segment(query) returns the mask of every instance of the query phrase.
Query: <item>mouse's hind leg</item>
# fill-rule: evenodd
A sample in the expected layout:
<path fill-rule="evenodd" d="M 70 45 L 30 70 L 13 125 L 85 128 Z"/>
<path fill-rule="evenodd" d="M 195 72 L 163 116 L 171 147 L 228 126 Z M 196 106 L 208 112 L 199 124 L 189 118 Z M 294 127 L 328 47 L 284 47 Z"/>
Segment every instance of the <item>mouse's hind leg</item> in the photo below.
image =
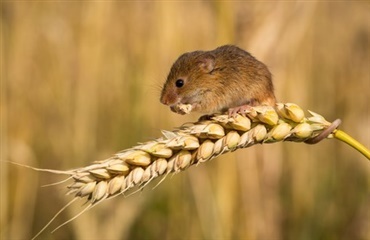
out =
<path fill-rule="evenodd" d="M 228 113 L 229 117 L 235 117 L 238 113 L 244 116 L 245 116 L 245 112 L 251 108 L 253 106 L 249 105 L 243 105 L 241 106 L 240 106 L 228 109 Z"/>
<path fill-rule="evenodd" d="M 228 113 L 229 117 L 235 117 L 238 113 L 244 116 L 246 111 L 250 110 L 251 107 L 256 106 L 258 105 L 258 101 L 255 99 L 251 99 L 244 104 L 239 106 L 233 107 L 228 109 Z"/>

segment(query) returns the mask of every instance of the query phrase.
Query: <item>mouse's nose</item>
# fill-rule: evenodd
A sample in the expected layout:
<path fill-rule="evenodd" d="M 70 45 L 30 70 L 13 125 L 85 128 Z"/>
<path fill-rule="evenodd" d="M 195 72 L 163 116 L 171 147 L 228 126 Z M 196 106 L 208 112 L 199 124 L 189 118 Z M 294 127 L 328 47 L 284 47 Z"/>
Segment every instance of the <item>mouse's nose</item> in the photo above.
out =
<path fill-rule="evenodd" d="M 161 96 L 160 101 L 162 104 L 168 105 L 168 99 L 167 99 L 163 96 Z"/>
<path fill-rule="evenodd" d="M 176 102 L 177 98 L 175 94 L 169 93 L 165 93 L 164 95 L 163 93 L 160 99 L 160 102 L 163 104 L 168 105 L 172 105 Z"/>

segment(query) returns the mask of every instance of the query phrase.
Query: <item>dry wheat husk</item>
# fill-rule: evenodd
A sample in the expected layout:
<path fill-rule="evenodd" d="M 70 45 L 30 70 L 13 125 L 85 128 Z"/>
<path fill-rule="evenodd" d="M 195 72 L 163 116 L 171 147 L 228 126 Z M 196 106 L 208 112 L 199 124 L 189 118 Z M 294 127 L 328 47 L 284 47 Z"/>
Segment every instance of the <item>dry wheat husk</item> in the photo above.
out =
<path fill-rule="evenodd" d="M 289 103 L 278 103 L 276 108 L 265 106 L 252 107 L 245 116 L 239 115 L 232 117 L 225 115 L 218 115 L 209 120 L 200 121 L 189 124 L 173 131 L 163 131 L 163 137 L 133 147 L 122 151 L 105 160 L 95 162 L 88 166 L 68 171 L 74 181 L 68 186 L 69 194 L 73 194 L 77 198 L 86 198 L 93 204 L 116 195 L 124 193 L 134 187 L 144 186 L 157 177 L 182 171 L 195 164 L 206 162 L 224 153 L 262 143 L 272 143 L 282 141 L 288 141 L 303 142 L 316 136 L 331 124 L 318 114 L 311 112 L 311 116 L 305 117 L 303 110 L 295 104 Z"/>
<path fill-rule="evenodd" d="M 262 106 L 252 107 L 244 116 L 238 115 L 231 117 L 227 115 L 215 115 L 210 119 L 187 124 L 173 131 L 162 131 L 163 137 L 144 143 L 122 151 L 105 160 L 94 162 L 88 166 L 67 171 L 54 171 L 69 175 L 72 182 L 68 186 L 68 194 L 74 196 L 73 201 L 80 198 L 85 198 L 90 203 L 80 214 L 106 199 L 123 194 L 134 188 L 141 189 L 153 180 L 159 177 L 164 177 L 171 173 L 178 173 L 193 165 L 209 161 L 222 154 L 242 148 L 246 148 L 258 144 L 285 141 L 303 142 L 314 138 L 332 124 L 326 120 L 320 115 L 310 111 L 310 116 L 306 117 L 303 110 L 298 105 L 291 103 L 278 103 L 275 108 L 268 106 Z M 44 230 L 59 213 L 39 232 Z"/>

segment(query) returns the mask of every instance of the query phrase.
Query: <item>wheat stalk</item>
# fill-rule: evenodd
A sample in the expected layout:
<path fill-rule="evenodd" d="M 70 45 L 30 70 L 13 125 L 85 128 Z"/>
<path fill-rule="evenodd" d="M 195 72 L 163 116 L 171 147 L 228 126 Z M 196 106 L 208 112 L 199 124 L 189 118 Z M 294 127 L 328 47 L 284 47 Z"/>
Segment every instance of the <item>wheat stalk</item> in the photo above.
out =
<path fill-rule="evenodd" d="M 73 218 L 58 227 L 54 231 L 77 217 L 89 209 L 106 199 L 123 194 L 136 187 L 140 190 L 153 180 L 159 177 L 164 177 L 171 173 L 178 173 L 190 167 L 210 160 L 222 154 L 258 144 L 285 141 L 316 143 L 325 138 L 335 137 L 340 120 L 331 123 L 325 120 L 321 115 L 311 112 L 309 117 L 305 117 L 303 110 L 294 103 L 278 103 L 276 108 L 265 106 L 252 107 L 245 115 L 237 115 L 233 117 L 226 115 L 215 115 L 209 120 L 204 120 L 184 125 L 173 131 L 162 131 L 163 137 L 133 147 L 122 151 L 105 160 L 95 162 L 88 166 L 67 171 L 60 171 L 41 169 L 37 170 L 69 175 L 72 182 L 68 187 L 68 194 L 74 194 L 74 199 L 51 219 L 49 223 L 37 234 L 35 238 L 68 206 L 77 199 L 86 198 L 89 203 L 86 208 Z M 363 155 L 370 152 L 365 148 Z"/>

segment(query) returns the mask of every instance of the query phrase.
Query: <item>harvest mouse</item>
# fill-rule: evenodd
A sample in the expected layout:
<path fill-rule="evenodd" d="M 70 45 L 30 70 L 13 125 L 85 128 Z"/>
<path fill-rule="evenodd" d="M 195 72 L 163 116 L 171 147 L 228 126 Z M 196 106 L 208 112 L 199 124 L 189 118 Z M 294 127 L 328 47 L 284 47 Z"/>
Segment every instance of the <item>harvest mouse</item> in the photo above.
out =
<path fill-rule="evenodd" d="M 276 101 L 270 73 L 266 65 L 254 58 L 251 54 L 236 46 L 230 45 L 225 45 L 210 51 L 197 51 L 185 53 L 178 58 L 172 67 L 162 90 L 160 99 L 161 103 L 170 106 L 172 111 L 178 112 L 176 106 L 185 104 L 191 106 L 191 111 L 195 111 L 208 114 L 228 111 L 229 115 L 234 115 L 237 113 L 242 113 L 251 106 L 262 105 L 267 105 L 274 106 Z"/>

